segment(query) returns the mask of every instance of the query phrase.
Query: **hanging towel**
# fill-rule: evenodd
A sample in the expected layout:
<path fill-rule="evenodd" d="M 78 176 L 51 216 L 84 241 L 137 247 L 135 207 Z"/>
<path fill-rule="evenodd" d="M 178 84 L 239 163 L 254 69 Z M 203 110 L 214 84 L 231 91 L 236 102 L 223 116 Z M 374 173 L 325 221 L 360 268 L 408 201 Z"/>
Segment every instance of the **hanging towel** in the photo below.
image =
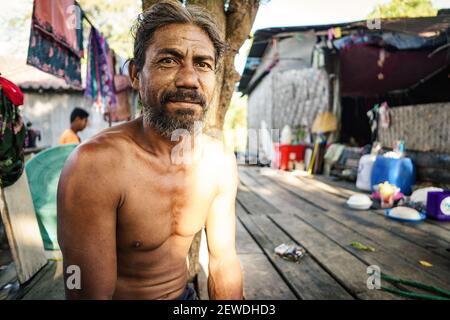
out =
<path fill-rule="evenodd" d="M 114 77 L 114 82 L 117 105 L 116 111 L 112 115 L 112 119 L 111 117 L 112 122 L 126 121 L 131 119 L 131 111 L 130 94 L 131 84 L 130 79 L 128 75 L 124 75 L 116 74 Z"/>
<path fill-rule="evenodd" d="M 116 107 L 116 98 L 114 90 L 114 84 L 113 79 L 114 71 L 114 67 L 112 63 L 111 54 L 107 41 L 96 28 L 91 27 L 88 46 L 88 60 L 86 82 L 85 96 L 91 99 L 103 113 L 115 111 Z"/>
<path fill-rule="evenodd" d="M 34 66 L 43 71 L 64 79 L 70 85 L 77 88 L 81 88 L 81 59 L 83 56 L 83 47 L 82 12 L 75 4 L 74 0 L 61 0 L 57 1 L 43 0 L 35 0 L 34 2 L 30 35 L 27 62 L 27 64 Z"/>
<path fill-rule="evenodd" d="M 6 187 L 11 185 L 19 179 L 24 169 L 24 155 L 23 150 L 26 134 L 26 128 L 20 115 L 17 107 L 23 103 L 23 94 L 19 88 L 4 78 L 0 77 L 0 187 Z"/>

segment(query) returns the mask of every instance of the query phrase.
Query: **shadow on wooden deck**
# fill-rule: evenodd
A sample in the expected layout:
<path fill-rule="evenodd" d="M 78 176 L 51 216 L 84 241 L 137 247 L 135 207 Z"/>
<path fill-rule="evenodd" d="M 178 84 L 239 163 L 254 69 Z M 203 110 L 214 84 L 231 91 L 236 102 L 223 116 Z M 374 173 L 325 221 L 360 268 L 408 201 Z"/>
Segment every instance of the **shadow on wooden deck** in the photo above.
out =
<path fill-rule="evenodd" d="M 450 225 L 431 221 L 415 224 L 400 223 L 386 218 L 380 210 L 354 211 L 345 206 L 345 202 L 349 196 L 359 192 L 348 183 L 341 183 L 325 177 L 296 177 L 291 173 L 265 168 L 243 166 L 239 168 L 240 184 L 237 199 L 238 230 L 237 243 L 238 251 L 245 274 L 245 291 L 248 299 L 285 299 L 288 289 L 296 299 L 403 299 L 399 296 L 380 290 L 369 290 L 367 286 L 367 266 L 378 265 L 383 273 L 398 277 L 417 281 L 448 290 L 450 285 Z M 307 250 L 307 256 L 298 263 L 287 261 L 275 255 L 274 248 L 282 243 L 298 244 Z M 351 243 L 356 241 L 375 248 L 374 252 L 362 251 L 352 247 Z M 258 260 L 249 259 L 245 248 L 252 247 L 252 254 L 260 255 Z M 429 268 L 425 267 L 418 261 L 427 261 L 433 265 Z M 258 289 L 262 285 L 271 294 L 268 296 Z M 266 272 L 265 276 L 248 276 L 262 271 Z M 394 288 L 388 283 L 382 283 L 383 286 Z M 406 287 L 396 286 L 402 290 Z"/>

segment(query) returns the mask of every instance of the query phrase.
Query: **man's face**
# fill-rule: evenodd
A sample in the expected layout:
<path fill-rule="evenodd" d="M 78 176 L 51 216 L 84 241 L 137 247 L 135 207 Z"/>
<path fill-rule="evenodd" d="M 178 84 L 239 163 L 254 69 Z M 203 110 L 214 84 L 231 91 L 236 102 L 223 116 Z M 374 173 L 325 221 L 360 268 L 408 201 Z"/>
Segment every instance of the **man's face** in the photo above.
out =
<path fill-rule="evenodd" d="M 187 24 L 172 24 L 156 30 L 151 42 L 146 51 L 145 63 L 138 77 L 139 92 L 142 100 L 144 117 L 145 121 L 160 132 L 164 137 L 170 137 L 174 129 L 186 129 L 192 132 L 194 121 L 202 121 L 205 116 L 208 106 L 212 99 L 215 85 L 215 52 L 213 44 L 206 33 L 199 27 Z"/>
<path fill-rule="evenodd" d="M 75 125 L 79 132 L 85 129 L 88 123 L 88 118 L 84 118 L 76 117 L 75 120 Z"/>

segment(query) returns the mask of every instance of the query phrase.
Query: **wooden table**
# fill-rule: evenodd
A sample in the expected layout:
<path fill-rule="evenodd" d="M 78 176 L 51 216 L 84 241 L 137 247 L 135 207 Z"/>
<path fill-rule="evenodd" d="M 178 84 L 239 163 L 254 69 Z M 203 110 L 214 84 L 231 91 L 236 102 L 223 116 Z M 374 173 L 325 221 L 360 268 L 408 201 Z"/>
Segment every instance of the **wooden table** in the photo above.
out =
<path fill-rule="evenodd" d="M 378 265 L 382 273 L 406 279 L 415 280 L 450 291 L 450 224 L 428 220 L 416 224 L 398 222 L 385 217 L 381 210 L 354 211 L 345 206 L 345 202 L 351 194 L 360 193 L 351 184 L 338 182 L 322 177 L 297 177 L 291 173 L 265 168 L 241 166 L 239 170 L 240 182 L 236 205 L 238 218 L 237 249 L 244 272 L 245 294 L 248 299 L 402 299 L 402 297 L 379 290 L 369 290 L 367 286 L 367 266 Z M 298 263 L 290 262 L 275 255 L 274 248 L 282 243 L 301 245 L 308 251 L 306 257 Z M 363 251 L 355 248 L 350 244 L 356 241 L 375 248 L 375 252 Z M 432 267 L 425 267 L 419 261 L 431 262 Z M 393 287 L 388 283 L 382 282 L 382 286 Z"/>

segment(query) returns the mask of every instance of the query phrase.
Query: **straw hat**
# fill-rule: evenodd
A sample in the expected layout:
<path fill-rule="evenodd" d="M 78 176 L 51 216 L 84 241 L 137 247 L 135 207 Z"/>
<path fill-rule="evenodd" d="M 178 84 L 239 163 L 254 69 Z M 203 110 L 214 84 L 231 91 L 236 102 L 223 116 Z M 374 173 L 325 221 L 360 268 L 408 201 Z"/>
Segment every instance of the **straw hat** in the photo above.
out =
<path fill-rule="evenodd" d="M 315 119 L 312 126 L 312 131 L 313 133 L 317 133 L 321 132 L 323 133 L 335 131 L 337 130 L 337 121 L 335 116 L 330 112 L 326 111 L 319 114 Z"/>

